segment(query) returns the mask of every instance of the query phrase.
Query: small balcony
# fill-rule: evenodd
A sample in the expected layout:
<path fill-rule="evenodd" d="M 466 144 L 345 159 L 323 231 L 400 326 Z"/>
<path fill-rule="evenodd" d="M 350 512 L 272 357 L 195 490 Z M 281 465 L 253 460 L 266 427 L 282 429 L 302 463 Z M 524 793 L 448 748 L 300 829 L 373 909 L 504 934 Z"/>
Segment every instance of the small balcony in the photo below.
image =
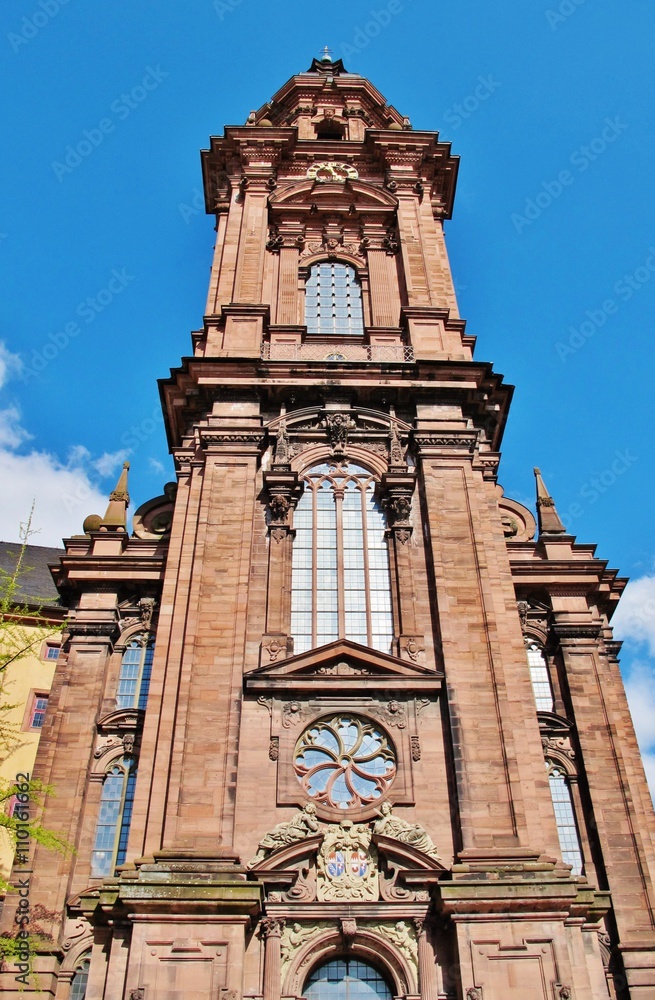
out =
<path fill-rule="evenodd" d="M 275 339 L 263 342 L 261 355 L 263 360 L 280 361 L 319 361 L 345 363 L 406 363 L 414 361 L 414 349 L 401 343 L 387 344 L 372 343 L 366 344 L 332 344 L 324 342 L 318 342 Z"/>

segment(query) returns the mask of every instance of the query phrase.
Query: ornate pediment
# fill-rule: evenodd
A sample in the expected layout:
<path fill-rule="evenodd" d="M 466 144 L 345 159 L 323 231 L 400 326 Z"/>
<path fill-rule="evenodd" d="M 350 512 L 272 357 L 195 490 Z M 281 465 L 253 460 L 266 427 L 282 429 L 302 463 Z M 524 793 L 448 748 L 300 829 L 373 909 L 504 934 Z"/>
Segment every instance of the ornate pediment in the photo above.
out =
<path fill-rule="evenodd" d="M 309 211 L 314 204 L 320 209 L 324 203 L 326 207 L 334 208 L 334 202 L 343 202 L 343 211 L 347 213 L 353 203 L 358 211 L 374 210 L 387 212 L 396 210 L 398 200 L 383 188 L 357 180 L 346 178 L 338 182 L 327 182 L 312 178 L 307 178 L 298 182 L 279 188 L 268 198 L 271 209 L 306 206 Z"/>
<path fill-rule="evenodd" d="M 245 690 L 250 693 L 303 691 L 309 693 L 334 692 L 375 694 L 380 691 L 388 691 L 391 686 L 396 693 L 437 692 L 440 688 L 443 674 L 418 664 L 412 663 L 344 639 L 291 657 L 281 662 L 263 666 L 246 674 L 244 678 Z"/>
<path fill-rule="evenodd" d="M 251 875 L 266 884 L 269 902 L 302 902 L 325 901 L 372 902 L 382 899 L 388 902 L 427 901 L 429 886 L 437 882 L 447 872 L 429 835 L 421 825 L 410 823 L 395 815 L 388 803 L 376 820 L 359 824 L 345 819 L 338 823 L 318 824 L 313 806 L 309 804 L 287 823 L 280 824 L 262 838 L 257 854 L 248 865 Z"/>

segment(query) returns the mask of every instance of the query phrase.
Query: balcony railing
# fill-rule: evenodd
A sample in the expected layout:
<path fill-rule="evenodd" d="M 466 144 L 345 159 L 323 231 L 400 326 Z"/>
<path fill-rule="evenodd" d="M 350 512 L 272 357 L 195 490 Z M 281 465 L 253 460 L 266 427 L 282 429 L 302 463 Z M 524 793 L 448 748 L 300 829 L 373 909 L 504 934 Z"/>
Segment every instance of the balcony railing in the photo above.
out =
<path fill-rule="evenodd" d="M 319 361 L 345 363 L 387 362 L 404 363 L 414 361 L 413 347 L 402 345 L 336 345 L 302 343 L 275 343 L 263 342 L 261 355 L 263 360 L 296 361 Z"/>

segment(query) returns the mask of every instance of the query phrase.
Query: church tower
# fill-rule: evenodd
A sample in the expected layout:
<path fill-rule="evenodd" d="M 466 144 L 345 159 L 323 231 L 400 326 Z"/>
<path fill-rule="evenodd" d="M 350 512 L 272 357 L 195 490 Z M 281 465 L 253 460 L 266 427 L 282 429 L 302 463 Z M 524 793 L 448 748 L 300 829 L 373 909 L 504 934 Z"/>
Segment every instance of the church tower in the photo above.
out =
<path fill-rule="evenodd" d="M 242 126 L 229 127 L 201 154 L 207 212 L 215 215 L 217 236 L 203 328 L 192 335 L 192 351 L 161 385 L 161 399 L 178 482 L 136 510 L 133 536 L 126 531 L 127 468 L 103 516 L 87 517 L 83 534 L 69 539 L 55 579 L 71 610 L 38 759 L 37 775 L 56 788 L 43 822 L 76 845 L 76 854 L 63 859 L 41 848 L 14 873 L 27 884 L 37 938 L 29 939 L 42 993 L 57 1000 L 480 1000 L 654 1000 L 655 983 L 653 812 L 622 685 L 609 621 L 626 581 L 566 532 L 537 469 L 537 520 L 497 485 L 499 449 L 513 391 L 486 361 L 473 360 L 474 341 L 459 314 L 442 230 L 453 209 L 458 161 L 436 132 L 418 131 L 367 81 L 326 56 L 289 81 Z M 7 899 L 4 928 L 15 934 L 16 899 Z M 18 992 L 16 966 L 6 965 L 3 989 Z"/>

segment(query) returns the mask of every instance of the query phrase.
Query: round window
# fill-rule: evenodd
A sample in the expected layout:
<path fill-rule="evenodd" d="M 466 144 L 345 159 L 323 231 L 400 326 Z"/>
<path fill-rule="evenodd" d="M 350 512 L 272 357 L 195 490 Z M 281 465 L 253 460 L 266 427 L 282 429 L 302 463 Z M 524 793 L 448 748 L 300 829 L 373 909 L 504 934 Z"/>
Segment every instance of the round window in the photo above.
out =
<path fill-rule="evenodd" d="M 372 721 L 350 714 L 340 714 L 319 720 L 308 727 L 298 741 L 294 756 L 294 765 L 297 777 L 306 793 L 318 803 L 343 810 L 365 806 L 381 798 L 389 789 L 396 775 L 396 753 L 390 741 Z"/>

